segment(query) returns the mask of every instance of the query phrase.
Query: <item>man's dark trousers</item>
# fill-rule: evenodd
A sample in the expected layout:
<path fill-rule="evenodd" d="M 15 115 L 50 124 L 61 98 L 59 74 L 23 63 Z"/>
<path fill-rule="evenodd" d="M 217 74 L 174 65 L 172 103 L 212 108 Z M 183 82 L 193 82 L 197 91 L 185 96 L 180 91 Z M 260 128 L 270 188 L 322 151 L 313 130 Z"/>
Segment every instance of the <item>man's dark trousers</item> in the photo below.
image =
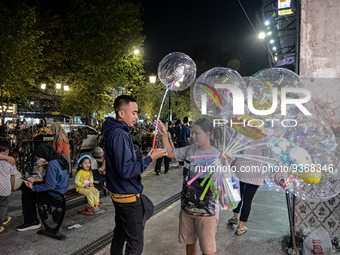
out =
<path fill-rule="evenodd" d="M 113 202 L 115 207 L 115 221 L 116 225 L 114 231 L 111 248 L 111 255 L 123 255 L 123 247 L 126 240 L 125 255 L 137 255 L 142 254 L 143 249 L 144 237 L 142 222 L 143 218 L 143 209 L 140 197 L 136 197 L 137 201 L 130 203 L 121 203 Z"/>

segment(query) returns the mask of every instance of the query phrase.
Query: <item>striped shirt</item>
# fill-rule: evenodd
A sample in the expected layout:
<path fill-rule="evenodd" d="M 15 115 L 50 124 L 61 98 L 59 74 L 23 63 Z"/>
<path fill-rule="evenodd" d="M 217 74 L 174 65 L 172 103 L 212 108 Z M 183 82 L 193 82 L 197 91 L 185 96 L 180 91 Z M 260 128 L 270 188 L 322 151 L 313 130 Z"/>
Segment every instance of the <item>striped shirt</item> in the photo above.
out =
<path fill-rule="evenodd" d="M 235 174 L 242 182 L 260 186 L 264 183 L 264 177 L 262 171 L 262 166 L 266 164 L 263 163 L 253 159 L 248 159 L 242 158 L 242 156 L 247 157 L 255 156 L 259 156 L 266 157 L 269 152 L 269 148 L 265 145 L 255 146 L 256 145 L 264 143 L 263 139 L 258 140 L 250 142 L 245 145 L 244 147 L 253 146 L 235 154 L 244 154 L 241 156 L 239 156 L 233 161 L 232 166 L 236 166 L 236 170 Z M 250 140 L 246 137 L 240 141 L 241 144 L 245 143 Z M 255 158 L 259 160 L 264 160 L 261 158 Z M 236 136 L 239 137 L 240 134 Z"/>

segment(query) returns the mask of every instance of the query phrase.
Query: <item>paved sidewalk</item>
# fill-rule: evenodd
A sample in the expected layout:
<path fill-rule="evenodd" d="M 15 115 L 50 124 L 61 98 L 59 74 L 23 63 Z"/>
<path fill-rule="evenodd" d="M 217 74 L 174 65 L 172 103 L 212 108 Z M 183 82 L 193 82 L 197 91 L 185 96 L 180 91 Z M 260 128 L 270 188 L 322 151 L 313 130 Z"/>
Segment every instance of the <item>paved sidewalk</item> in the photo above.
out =
<path fill-rule="evenodd" d="M 268 190 L 266 186 L 262 186 L 258 191 L 254 199 L 249 220 L 246 224 L 248 228 L 248 232 L 241 236 L 235 235 L 236 226 L 232 227 L 225 224 L 230 217 L 234 214 L 228 211 L 221 211 L 219 217 L 219 221 L 216 238 L 217 248 L 216 254 L 231 255 L 273 255 L 286 254 L 285 244 L 281 244 L 284 239 L 289 239 L 289 225 L 284 193 Z M 145 231 L 145 242 L 143 254 L 150 255 L 185 254 L 185 245 L 179 244 L 177 240 L 178 234 L 178 226 L 180 205 L 179 200 L 161 212 L 152 217 L 147 223 Z M 95 255 L 105 255 L 109 254 L 110 245 Z M 197 254 L 201 254 L 200 249 Z"/>
<path fill-rule="evenodd" d="M 0 254 L 23 254 L 27 255 L 72 254 L 106 234 L 112 231 L 114 227 L 114 208 L 109 197 L 102 198 L 104 214 L 86 216 L 78 213 L 83 206 L 67 211 L 61 230 L 67 236 L 66 240 L 60 241 L 36 234 L 36 230 L 21 232 L 15 231 L 15 227 L 22 224 L 21 205 L 21 191 L 12 193 L 9 211 L 15 214 L 12 220 L 6 226 L 6 230 L 0 234 Z M 233 213 L 221 210 L 217 233 L 217 254 L 240 254 L 244 255 L 251 254 L 267 255 L 284 254 L 282 240 L 289 235 L 289 226 L 284 193 L 269 190 L 263 185 L 255 196 L 251 213 L 247 224 L 248 232 L 241 237 L 234 234 L 236 227 L 228 227 L 224 225 Z M 177 242 L 178 226 L 179 200 L 151 218 L 146 225 L 144 255 L 185 254 L 185 246 Z M 146 172 L 142 175 L 144 192 L 153 202 L 156 206 L 181 191 L 182 185 L 182 169 L 172 167 L 167 175 L 162 172 L 158 177 L 154 172 L 154 166 L 150 165 Z M 96 254 L 109 254 L 109 245 Z M 79 224 L 83 227 L 76 229 L 67 229 L 74 224 Z M 173 166 L 178 164 L 173 162 Z"/>

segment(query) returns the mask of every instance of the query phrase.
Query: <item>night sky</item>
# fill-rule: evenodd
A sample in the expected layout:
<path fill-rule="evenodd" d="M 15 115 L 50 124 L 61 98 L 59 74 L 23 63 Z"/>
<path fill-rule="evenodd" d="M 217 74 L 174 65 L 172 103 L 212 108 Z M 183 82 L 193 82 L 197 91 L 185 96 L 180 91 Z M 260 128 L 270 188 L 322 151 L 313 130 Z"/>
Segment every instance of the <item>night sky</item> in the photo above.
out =
<path fill-rule="evenodd" d="M 168 54 L 172 52 L 179 51 L 189 55 L 196 62 L 198 73 L 206 71 L 202 62 L 204 60 L 209 68 L 220 66 L 226 68 L 232 59 L 239 59 L 241 64 L 238 70 L 242 76 L 250 75 L 267 66 L 265 52 L 264 48 L 242 10 L 237 0 L 213 0 L 209 1 L 175 0 L 169 1 L 141 0 L 142 8 L 144 9 L 142 20 L 144 23 L 144 29 L 143 34 L 147 36 L 144 43 L 145 59 L 145 65 L 146 75 L 156 74 L 159 62 Z M 240 1 L 258 32 L 260 26 L 254 14 L 261 8 L 261 0 L 240 0 Z"/>

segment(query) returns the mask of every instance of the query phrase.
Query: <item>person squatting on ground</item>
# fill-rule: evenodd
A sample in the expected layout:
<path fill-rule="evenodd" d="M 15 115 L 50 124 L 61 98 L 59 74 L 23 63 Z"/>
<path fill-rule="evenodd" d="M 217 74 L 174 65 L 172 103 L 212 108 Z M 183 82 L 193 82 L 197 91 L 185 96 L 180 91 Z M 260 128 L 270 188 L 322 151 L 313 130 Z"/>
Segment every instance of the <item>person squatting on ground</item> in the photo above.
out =
<path fill-rule="evenodd" d="M 158 159 L 157 160 L 155 165 L 155 169 L 156 175 L 159 175 L 161 171 L 161 165 L 164 158 L 164 164 L 165 168 L 164 172 L 165 174 L 169 171 L 169 167 L 171 159 L 165 156 Z M 158 133 L 157 132 L 156 147 L 157 148 L 164 148 L 162 141 L 162 136 Z M 171 137 L 171 134 L 168 130 L 167 132 L 168 136 L 168 140 L 173 149 L 174 147 Z M 167 129 L 168 126 L 167 123 L 163 123 Z"/>
<path fill-rule="evenodd" d="M 216 253 L 216 246 L 215 239 L 219 215 L 219 207 L 218 203 L 214 198 L 213 194 L 208 196 L 209 192 L 205 195 L 209 198 L 207 205 L 203 208 L 195 203 L 189 201 L 186 197 L 182 195 L 181 200 L 181 208 L 179 218 L 179 242 L 186 245 L 186 251 L 187 255 L 195 255 L 197 252 L 197 238 L 198 238 L 201 250 L 204 255 L 211 255 Z M 192 136 L 194 144 L 180 148 L 172 149 L 172 148 L 168 141 L 164 125 L 159 121 L 158 123 L 160 132 L 163 138 L 163 143 L 167 150 L 169 158 L 174 158 L 178 161 L 184 161 L 185 163 L 184 168 L 187 174 L 185 178 L 183 187 L 185 187 L 186 182 L 192 178 L 197 174 L 193 166 L 190 165 L 191 156 L 196 155 L 221 154 L 218 150 L 210 145 L 210 136 L 213 130 L 213 125 L 208 119 L 203 118 L 196 121 L 192 129 Z M 204 178 L 198 178 L 197 181 L 201 182 Z"/>
<path fill-rule="evenodd" d="M 78 164 L 78 170 L 75 179 L 76 191 L 81 194 L 86 196 L 88 202 L 91 209 L 91 212 L 87 206 L 85 209 L 78 211 L 81 213 L 86 215 L 95 214 L 99 214 L 104 212 L 104 210 L 98 207 L 99 203 L 99 191 L 95 188 L 93 184 L 94 180 L 93 179 L 93 175 L 91 169 L 91 160 L 90 162 L 91 157 L 88 155 L 83 155 L 83 156 L 79 158 L 77 162 Z"/>
<path fill-rule="evenodd" d="M 15 191 L 15 176 L 17 172 L 17 168 L 8 162 L 3 159 L 0 159 L 0 233 L 5 230 L 4 224 L 5 225 L 12 219 L 7 213 L 8 206 L 9 202 L 9 198 L 11 191 Z M 0 154 L 8 157 L 10 147 L 10 143 L 5 140 L 0 140 Z"/>
<path fill-rule="evenodd" d="M 22 195 L 22 205 L 24 220 L 24 224 L 16 228 L 17 231 L 25 231 L 31 229 L 36 229 L 42 227 L 37 217 L 36 208 L 37 200 L 36 193 L 39 192 L 39 196 L 48 199 L 52 199 L 59 196 L 51 191 L 56 191 L 62 194 L 65 194 L 68 188 L 69 181 L 68 168 L 69 165 L 66 159 L 55 151 L 51 145 L 42 143 L 35 148 L 33 153 L 37 158 L 36 165 L 46 167 L 45 176 L 41 178 L 34 178 L 30 177 L 21 185 Z"/>
<path fill-rule="evenodd" d="M 106 176 L 106 184 L 109 191 L 115 207 L 115 227 L 111 247 L 111 254 L 118 255 L 123 254 L 123 246 L 126 241 L 125 255 L 138 255 L 142 253 L 143 249 L 144 236 L 143 207 L 141 196 L 143 190 L 143 186 L 141 180 L 141 175 L 148 166 L 155 160 L 167 155 L 166 150 L 161 149 L 157 149 L 149 156 L 144 159 L 137 159 L 134 151 L 134 147 L 132 139 L 129 133 L 129 128 L 134 126 L 138 118 L 138 107 L 136 101 L 133 97 L 126 95 L 122 95 L 115 98 L 114 107 L 117 119 L 107 118 L 104 123 L 102 129 L 102 133 L 105 138 Z"/>

